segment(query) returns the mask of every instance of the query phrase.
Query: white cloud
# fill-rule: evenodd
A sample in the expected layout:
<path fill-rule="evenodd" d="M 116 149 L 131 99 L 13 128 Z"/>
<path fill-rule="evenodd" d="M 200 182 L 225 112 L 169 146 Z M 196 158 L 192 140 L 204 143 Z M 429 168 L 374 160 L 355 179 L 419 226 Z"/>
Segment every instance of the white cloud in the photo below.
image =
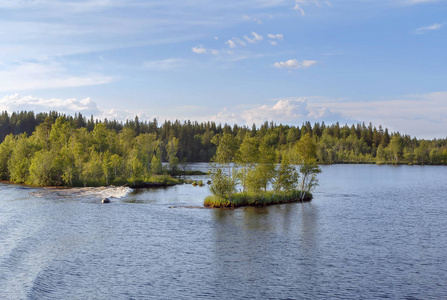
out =
<path fill-rule="evenodd" d="M 445 138 L 447 134 L 447 91 L 425 94 L 404 96 L 392 99 L 363 102 L 317 97 L 300 97 L 276 99 L 272 103 L 252 106 L 225 107 L 217 113 L 212 113 L 211 108 L 194 106 L 180 106 L 157 109 L 158 116 L 153 115 L 153 109 L 141 110 L 98 109 L 97 105 L 91 98 L 79 99 L 72 98 L 64 99 L 54 98 L 46 99 L 30 96 L 22 96 L 14 94 L 0 98 L 0 110 L 15 111 L 25 110 L 37 112 L 46 112 L 53 110 L 72 115 L 78 111 L 87 116 L 92 114 L 95 118 L 124 121 L 139 116 L 141 120 L 151 120 L 156 116 L 159 121 L 180 119 L 182 120 L 213 121 L 232 124 L 233 123 L 250 126 L 254 123 L 261 124 L 267 121 L 292 125 L 301 125 L 304 121 L 319 122 L 323 121 L 327 124 L 338 122 L 342 124 L 352 124 L 360 122 L 371 123 L 376 126 L 381 125 L 395 131 L 421 138 Z"/>
<path fill-rule="evenodd" d="M 236 107 L 231 109 L 225 108 L 217 114 L 207 118 L 215 121 L 250 125 L 254 123 L 261 124 L 266 121 L 294 125 L 301 125 L 304 121 L 319 122 L 323 121 L 327 124 L 338 122 L 349 125 L 361 122 L 371 123 L 375 126 L 381 125 L 389 129 L 420 138 L 445 138 L 447 134 L 447 91 L 416 95 L 410 95 L 392 99 L 363 102 L 317 97 L 302 97 L 278 99 L 273 103 L 249 107 Z"/>
<path fill-rule="evenodd" d="M 244 38 L 248 43 L 252 44 L 257 43 L 263 40 L 263 36 L 260 35 L 255 32 L 252 32 L 253 38 L 249 38 L 249 37 L 245 35 Z"/>
<path fill-rule="evenodd" d="M 219 50 L 213 49 L 208 49 L 202 46 L 198 46 L 200 47 L 193 47 L 192 50 L 194 53 L 201 54 L 205 54 L 209 53 L 213 55 L 217 55 L 221 52 Z M 231 45 L 230 46 L 231 48 Z"/>
<path fill-rule="evenodd" d="M 246 43 L 245 42 L 238 38 L 233 38 L 229 40 L 224 44 L 226 44 L 231 48 L 235 48 L 237 45 L 242 46 L 246 46 Z"/>
<path fill-rule="evenodd" d="M 226 43 L 226 45 L 227 43 L 230 48 L 235 48 L 236 46 L 235 42 L 234 41 L 230 39 L 230 41 L 229 39 Z"/>
<path fill-rule="evenodd" d="M 238 124 L 244 124 L 245 119 L 244 121 L 243 119 L 238 113 L 234 112 L 229 112 L 227 107 L 224 107 L 222 110 L 215 115 L 210 117 L 209 120 L 217 123 Z M 246 121 L 245 124 L 247 124 Z"/>
<path fill-rule="evenodd" d="M 238 38 L 234 38 L 232 39 L 236 42 L 235 43 L 241 46 L 246 46 L 246 43 L 242 40 Z"/>
<path fill-rule="evenodd" d="M 194 53 L 201 54 L 206 54 L 207 52 L 207 48 L 206 50 L 203 46 L 199 46 L 197 47 L 193 47 L 192 50 Z"/>
<path fill-rule="evenodd" d="M 185 66 L 186 62 L 185 60 L 181 59 L 173 58 L 168 59 L 153 61 L 148 61 L 144 62 L 144 68 L 154 70 L 162 70 L 160 71 L 176 69 Z"/>
<path fill-rule="evenodd" d="M 55 111 L 69 115 L 73 115 L 80 112 L 85 116 L 93 115 L 97 119 L 104 119 L 122 121 L 133 120 L 137 114 L 142 121 L 145 120 L 152 120 L 155 116 L 151 114 L 152 111 L 137 110 L 109 109 L 99 109 L 97 103 L 90 98 L 79 99 L 73 98 L 64 99 L 58 98 L 52 98 L 46 99 L 29 95 L 30 96 L 22 96 L 18 94 L 13 94 L 0 98 L 0 111 L 6 111 L 10 112 L 17 111 L 34 111 L 35 113 L 44 112 Z"/>
<path fill-rule="evenodd" d="M 39 98 L 31 96 L 21 96 L 17 93 L 12 95 L 8 95 L 0 99 L 0 110 L 6 110 L 9 112 L 27 110 L 27 111 L 42 112 L 47 112 L 51 110 L 55 110 L 59 112 L 73 115 L 74 113 L 79 112 L 85 115 L 98 115 L 100 112 L 96 103 L 89 98 L 79 100 L 74 98 L 66 99 L 59 99 L 55 98 L 47 99 Z"/>
<path fill-rule="evenodd" d="M 247 16 L 249 15 L 245 15 L 242 17 L 244 21 L 249 21 L 254 22 L 258 24 L 262 24 L 262 21 L 260 19 L 253 17 Z"/>
<path fill-rule="evenodd" d="M 422 27 L 418 28 L 413 32 L 416 34 L 423 34 L 432 31 L 441 29 L 444 24 L 438 23 L 436 23 L 429 26 Z"/>
<path fill-rule="evenodd" d="M 339 121 L 346 121 L 338 114 L 334 114 L 328 108 L 311 105 L 312 98 L 301 98 L 278 99 L 274 104 L 266 104 L 249 108 L 235 108 L 231 111 L 226 107 L 217 114 L 211 117 L 210 119 L 217 122 L 228 123 L 236 123 L 245 125 L 260 124 L 264 123 L 266 121 L 272 121 L 279 123 L 294 125 L 299 125 L 306 121 L 318 121 L 329 120 L 334 122 Z"/>
<path fill-rule="evenodd" d="M 400 0 L 399 2 L 404 5 L 414 5 L 428 3 L 434 3 L 439 1 L 437 0 Z"/>
<path fill-rule="evenodd" d="M 419 138 L 445 138 L 447 134 L 447 92 L 437 92 L 433 93 L 416 95 L 409 95 L 387 100 L 380 100 L 364 102 L 323 100 L 315 100 L 312 105 L 326 108 L 333 112 L 341 115 L 346 118 L 385 126 L 392 130 L 418 137 Z"/>
<path fill-rule="evenodd" d="M 270 39 L 274 39 L 283 40 L 284 35 L 282 34 L 269 34 L 266 36 Z"/>
<path fill-rule="evenodd" d="M 278 62 L 274 63 L 274 67 L 279 68 L 290 69 L 294 69 L 307 68 L 316 64 L 317 62 L 318 61 L 311 60 L 307 60 L 299 61 L 296 59 L 291 59 L 284 62 Z"/>
<path fill-rule="evenodd" d="M 301 16 L 305 16 L 305 12 L 304 11 L 300 6 L 299 4 L 295 4 L 293 8 L 291 9 L 295 10 L 301 14 Z"/>
<path fill-rule="evenodd" d="M 296 100 L 280 100 L 275 104 L 273 106 L 269 105 L 263 105 L 243 112 L 242 115 L 247 124 L 257 123 L 258 124 L 262 123 L 268 120 L 280 120 L 283 122 L 288 122 L 304 118 L 308 116 L 308 112 L 306 109 L 307 104 L 305 99 L 300 99 Z"/>
<path fill-rule="evenodd" d="M 0 71 L 0 91 L 19 91 L 37 89 L 46 89 L 72 87 L 88 86 L 106 84 L 111 82 L 113 78 L 109 76 L 95 74 L 83 75 L 69 75 L 64 67 L 57 63 L 53 62 L 45 62 L 35 63 L 27 62 L 17 65 L 15 65 Z"/>
<path fill-rule="evenodd" d="M 278 44 L 278 40 L 283 40 L 284 35 L 282 34 L 269 34 L 266 36 L 270 39 L 269 42 L 270 44 L 274 46 Z"/>
<path fill-rule="evenodd" d="M 305 16 L 305 12 L 302 7 L 306 5 L 314 5 L 319 7 L 323 6 L 321 2 L 323 2 L 326 6 L 331 7 L 332 7 L 332 3 L 329 1 L 323 1 L 325 2 L 318 0 L 295 0 L 295 4 L 293 8 L 292 6 L 292 9 L 297 11 L 298 12 L 303 16 Z"/>

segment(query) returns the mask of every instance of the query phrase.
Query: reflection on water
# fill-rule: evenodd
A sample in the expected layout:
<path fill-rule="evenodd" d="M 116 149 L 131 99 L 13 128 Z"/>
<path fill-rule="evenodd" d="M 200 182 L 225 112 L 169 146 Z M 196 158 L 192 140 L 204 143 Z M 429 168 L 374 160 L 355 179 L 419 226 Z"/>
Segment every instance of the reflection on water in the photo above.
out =
<path fill-rule="evenodd" d="M 313 202 L 233 209 L 194 209 L 201 206 L 210 189 L 183 185 L 162 189 L 133 191 L 113 200 L 109 205 L 98 204 L 101 192 L 69 190 L 25 189 L 0 183 L 0 299 L 66 299 L 68 294 L 70 299 L 198 299 L 368 299 L 381 298 L 404 299 L 447 299 L 447 256 L 444 251 L 447 244 L 447 200 L 447 171 L 441 167 L 404 167 L 352 165 L 324 166 Z"/>
<path fill-rule="evenodd" d="M 214 259 L 216 263 L 215 278 L 224 278 L 233 289 L 225 293 L 228 298 L 245 296 L 249 297 L 253 290 L 262 291 L 266 294 L 257 294 L 261 298 L 270 295 L 267 291 L 274 290 L 276 298 L 286 298 L 296 294 L 302 287 L 303 274 L 307 274 L 305 278 L 320 273 L 318 261 L 319 252 L 317 232 L 318 218 L 318 208 L 310 203 L 299 203 L 260 207 L 249 207 L 233 210 L 226 209 L 213 211 L 213 216 L 216 223 L 214 227 Z M 246 284 L 254 286 L 247 291 Z"/>

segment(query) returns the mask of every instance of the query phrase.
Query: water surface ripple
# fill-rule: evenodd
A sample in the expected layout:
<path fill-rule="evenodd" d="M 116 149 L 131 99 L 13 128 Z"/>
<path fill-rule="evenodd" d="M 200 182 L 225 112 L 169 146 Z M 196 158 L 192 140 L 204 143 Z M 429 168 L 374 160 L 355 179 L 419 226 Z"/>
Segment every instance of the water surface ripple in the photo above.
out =
<path fill-rule="evenodd" d="M 163 189 L 122 192 L 107 205 L 99 204 L 104 191 L 74 190 L 70 193 L 45 189 L 31 189 L 0 183 L 0 299 L 308 299 L 447 299 L 447 217 L 447 169 L 442 167 L 400 166 L 337 165 L 324 167 L 313 202 L 231 210 L 195 209 L 209 193 L 208 187 L 179 186 Z"/>

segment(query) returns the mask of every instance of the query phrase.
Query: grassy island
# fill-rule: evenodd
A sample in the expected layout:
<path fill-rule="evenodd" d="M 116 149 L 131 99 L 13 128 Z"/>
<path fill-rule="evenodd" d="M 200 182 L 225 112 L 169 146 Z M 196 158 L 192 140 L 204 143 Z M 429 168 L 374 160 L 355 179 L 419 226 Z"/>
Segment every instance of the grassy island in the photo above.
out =
<path fill-rule="evenodd" d="M 276 163 L 278 159 L 277 154 L 268 139 L 253 137 L 246 135 L 240 144 L 231 134 L 224 134 L 211 141 L 217 144 L 216 154 L 213 158 L 214 163 L 209 173 L 211 178 L 210 190 L 212 194 L 205 199 L 204 206 L 215 208 L 250 206 L 261 206 L 294 202 L 310 201 L 312 197 L 311 190 L 319 184 L 316 175 L 322 171 L 316 163 L 316 145 L 308 133 L 298 142 L 290 154 L 282 155 L 279 167 Z"/>
<path fill-rule="evenodd" d="M 216 208 L 235 208 L 245 206 L 263 206 L 279 204 L 299 202 L 309 202 L 312 198 L 312 194 L 309 192 L 304 192 L 303 196 L 301 192 L 302 191 L 294 190 L 292 191 L 284 192 L 282 191 L 278 192 L 270 191 L 259 193 L 254 194 L 246 192 L 236 193 L 232 195 L 231 201 L 227 198 L 215 195 L 211 195 L 205 198 L 204 205 L 205 207 Z"/>

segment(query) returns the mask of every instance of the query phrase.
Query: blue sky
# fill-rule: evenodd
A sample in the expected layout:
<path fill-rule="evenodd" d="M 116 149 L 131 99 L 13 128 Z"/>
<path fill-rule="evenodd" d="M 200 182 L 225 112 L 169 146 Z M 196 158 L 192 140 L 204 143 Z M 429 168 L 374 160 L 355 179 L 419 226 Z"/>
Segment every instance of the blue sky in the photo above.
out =
<path fill-rule="evenodd" d="M 290 125 L 301 125 L 304 121 L 349 124 L 362 122 L 385 126 L 390 129 L 421 138 L 445 138 L 447 134 L 447 0 L 230 0 L 222 1 L 188 0 L 169 1 L 117 0 L 0 0 L 0 110 L 56 110 L 71 114 L 78 112 L 95 117 L 124 120 L 138 115 L 142 119 L 214 121 L 244 125 L 260 124 L 267 120 Z"/>

